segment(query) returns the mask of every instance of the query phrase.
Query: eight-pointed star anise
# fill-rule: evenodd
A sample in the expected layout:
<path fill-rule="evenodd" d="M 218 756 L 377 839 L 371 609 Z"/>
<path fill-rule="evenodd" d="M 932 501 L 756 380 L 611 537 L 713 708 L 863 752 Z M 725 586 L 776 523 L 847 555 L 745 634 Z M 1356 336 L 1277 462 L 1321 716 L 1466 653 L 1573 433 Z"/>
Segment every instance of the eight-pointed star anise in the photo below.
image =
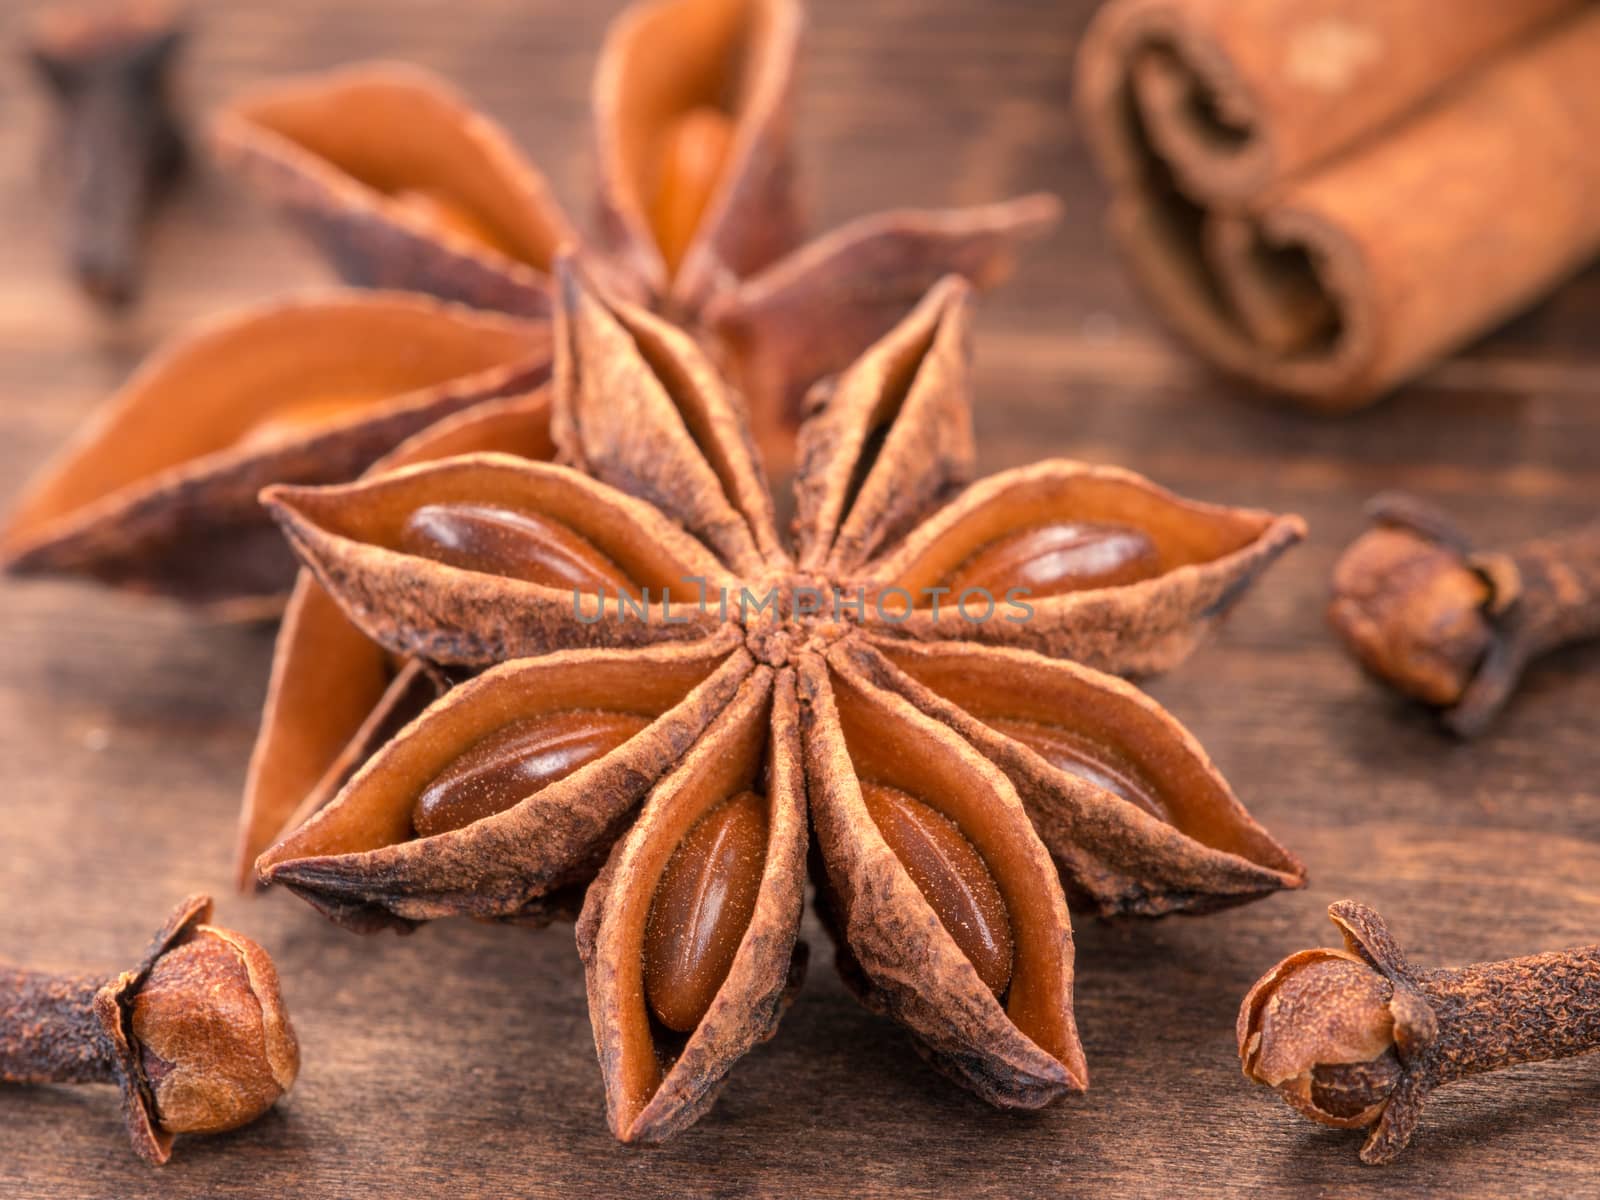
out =
<path fill-rule="evenodd" d="M 293 576 L 292 564 L 254 497 L 263 484 L 345 482 L 427 424 L 477 402 L 535 387 L 548 367 L 549 266 L 558 249 L 572 247 L 610 290 L 658 310 L 699 336 L 748 399 L 756 435 L 774 466 L 787 462 L 804 390 L 843 367 L 906 313 L 936 279 L 952 271 L 987 285 L 1007 273 L 1016 244 L 1053 226 L 1059 205 L 1043 194 L 970 209 L 890 212 L 858 220 L 800 248 L 789 151 L 790 91 L 802 18 L 798 0 L 654 0 L 632 6 L 611 26 L 592 91 L 600 170 L 598 234 L 584 240 L 505 133 L 430 73 L 400 64 L 368 64 L 265 88 L 224 110 L 213 138 L 221 158 L 282 204 L 350 283 L 421 293 L 516 317 L 482 316 L 422 295 L 341 293 L 270 306 L 210 327 L 176 345 L 141 372 L 26 495 L 0 538 L 0 560 L 13 572 L 81 575 L 243 616 L 275 611 Z"/>
<path fill-rule="evenodd" d="M 1303 867 L 1252 820 L 1190 735 L 1154 702 L 1101 670 L 1155 671 L 1173 663 L 1303 529 L 1297 518 L 1185 502 L 1124 471 L 1055 459 L 967 485 L 973 454 L 966 372 L 967 285 L 950 277 L 813 400 L 801 433 L 794 548 L 783 542 L 740 405 L 694 340 L 640 308 L 602 297 L 560 263 L 551 431 L 561 465 L 487 452 L 413 464 L 337 487 L 272 487 L 265 497 L 298 553 L 349 618 L 388 651 L 456 683 L 396 734 L 363 733 L 377 748 L 336 796 L 257 860 L 261 880 L 289 887 L 339 923 L 364 931 L 458 915 L 538 924 L 582 902 L 577 929 L 612 1130 L 625 1141 L 668 1138 L 704 1114 L 734 1060 L 772 1033 L 805 957 L 796 952 L 808 858 L 843 976 L 866 1004 L 901 1021 L 936 1066 L 996 1105 L 1036 1107 L 1088 1082 L 1072 1011 L 1073 950 L 1067 896 L 1088 912 L 1150 914 L 1215 909 L 1303 883 Z M 264 744 L 289 745 L 318 712 L 285 713 L 288 677 L 279 675 Z"/>

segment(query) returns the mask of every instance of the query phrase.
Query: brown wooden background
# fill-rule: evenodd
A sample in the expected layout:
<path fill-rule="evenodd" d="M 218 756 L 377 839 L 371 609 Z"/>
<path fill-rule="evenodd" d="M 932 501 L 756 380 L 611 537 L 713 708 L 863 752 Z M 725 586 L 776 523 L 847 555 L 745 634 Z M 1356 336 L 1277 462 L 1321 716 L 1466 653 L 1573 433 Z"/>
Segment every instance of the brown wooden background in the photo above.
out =
<path fill-rule="evenodd" d="M 1448 1091 L 1432 1105 L 1413 1151 L 1388 1171 L 1359 1167 L 1356 1136 L 1311 1127 L 1238 1074 L 1231 1030 L 1239 998 L 1257 974 L 1287 951 L 1330 939 L 1325 904 L 1349 895 L 1378 905 L 1422 962 L 1511 956 L 1600 937 L 1600 647 L 1541 666 L 1491 737 L 1458 745 L 1363 680 L 1327 636 L 1321 618 L 1329 569 L 1373 490 L 1401 484 L 1445 501 L 1489 541 L 1515 539 L 1600 509 L 1600 269 L 1578 277 L 1534 311 L 1377 409 L 1336 424 L 1250 401 L 1197 366 L 1156 327 L 1126 283 L 1100 232 L 1101 199 L 1067 106 L 1072 56 L 1090 0 L 814 0 L 798 115 L 808 194 L 819 226 L 891 204 L 968 202 L 1044 187 L 1067 199 L 1067 225 L 984 310 L 977 341 L 984 464 L 999 469 L 1051 452 L 1125 464 L 1193 496 L 1303 512 L 1313 531 L 1208 647 L 1152 690 L 1195 730 L 1251 808 L 1311 865 L 1311 888 L 1220 917 L 1128 925 L 1079 922 L 1079 1015 L 1094 1078 L 1091 1093 L 1038 1115 L 997 1114 L 932 1074 L 895 1028 L 864 1013 L 843 992 L 814 922 L 812 979 L 774 1041 L 741 1063 L 713 1115 L 666 1149 L 624 1150 L 608 1134 L 571 932 L 437 925 L 406 939 L 345 936 L 287 897 L 251 901 L 227 894 L 234 816 L 272 647 L 268 630 L 200 626 L 180 613 L 67 586 L 0 584 L 0 955 L 71 965 L 128 965 L 170 904 L 193 888 L 218 893 L 222 917 L 276 953 L 305 1050 L 301 1083 L 281 1109 L 243 1133 L 186 1143 L 159 1174 L 132 1159 L 106 1090 L 0 1087 L 0 1193 L 6 1196 L 909 1195 L 1600 1194 L 1600 1059 L 1520 1070 Z M 34 186 L 40 113 L 16 57 L 21 4 L 6 2 L 0 28 L 0 503 L 155 343 L 190 321 L 327 277 L 300 244 L 221 180 L 203 178 L 157 237 L 148 305 L 123 328 L 99 324 L 57 274 L 49 203 Z M 190 65 L 198 105 L 270 75 L 379 54 L 418 60 L 453 75 L 523 140 L 576 214 L 588 211 L 588 71 L 614 0 L 210 0 Z"/>

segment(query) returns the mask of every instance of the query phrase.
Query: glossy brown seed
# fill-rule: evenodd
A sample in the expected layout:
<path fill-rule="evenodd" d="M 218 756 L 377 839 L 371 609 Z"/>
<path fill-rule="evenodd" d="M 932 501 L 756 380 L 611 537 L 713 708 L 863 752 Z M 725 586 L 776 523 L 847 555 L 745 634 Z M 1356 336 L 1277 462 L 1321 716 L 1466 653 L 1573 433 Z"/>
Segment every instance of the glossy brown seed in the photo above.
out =
<path fill-rule="evenodd" d="M 650 724 L 650 718 L 626 712 L 567 710 L 515 721 L 478 742 L 442 772 L 420 793 L 413 810 L 413 826 L 419 836 L 428 837 L 459 828 L 503 811 L 620 746 Z"/>
<path fill-rule="evenodd" d="M 494 229 L 474 212 L 442 192 L 429 188 L 395 190 L 390 196 L 392 203 L 438 229 L 458 235 L 507 258 L 516 258 L 517 254 Z"/>
<path fill-rule="evenodd" d="M 948 584 L 956 596 L 968 589 L 982 589 L 999 599 L 1011 588 L 1025 589 L 1032 598 L 1134 583 L 1155 577 L 1161 572 L 1160 556 L 1152 540 L 1139 529 L 1108 523 L 1060 521 L 1012 532 L 978 549 L 952 575 Z"/>
<path fill-rule="evenodd" d="M 998 996 L 1004 994 L 1011 977 L 1013 942 L 1009 916 L 994 879 L 980 855 L 954 822 L 918 798 L 883 784 L 863 780 L 860 787 L 868 811 L 883 837 L 963 953 L 970 959 L 983 982 Z"/>
<path fill-rule="evenodd" d="M 651 1011 L 662 1025 L 679 1032 L 690 1032 L 698 1026 L 728 974 L 757 902 L 764 865 L 767 836 L 767 800 L 756 792 L 746 791 L 727 799 L 698 820 L 667 862 L 651 905 L 644 941 L 644 980 Z"/>
<path fill-rule="evenodd" d="M 734 121 L 719 109 L 703 105 L 689 110 L 674 120 L 661 138 L 658 175 L 650 222 L 669 273 L 675 273 L 696 232 L 720 178 L 734 136 Z"/>
<path fill-rule="evenodd" d="M 452 503 L 420 506 L 407 520 L 402 530 L 399 550 L 463 569 L 550 586 L 593 592 L 603 588 L 615 593 L 637 594 L 637 587 L 617 565 L 579 534 L 560 522 L 536 514 L 488 505 Z"/>
<path fill-rule="evenodd" d="M 1066 728 L 1018 718 L 987 718 L 985 724 L 1031 748 L 1054 767 L 1084 779 L 1164 820 L 1168 818 L 1158 792 L 1138 768 L 1114 751 Z"/>

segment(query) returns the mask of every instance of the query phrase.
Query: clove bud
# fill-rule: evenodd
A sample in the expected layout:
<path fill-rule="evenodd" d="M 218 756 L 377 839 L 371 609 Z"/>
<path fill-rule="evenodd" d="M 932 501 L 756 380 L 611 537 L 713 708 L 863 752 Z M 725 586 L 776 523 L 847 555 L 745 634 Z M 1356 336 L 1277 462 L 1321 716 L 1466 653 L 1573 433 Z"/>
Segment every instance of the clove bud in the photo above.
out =
<path fill-rule="evenodd" d="M 174 1135 L 224 1132 L 249 1123 L 269 1109 L 292 1085 L 299 1069 L 299 1047 L 283 1006 L 275 969 L 266 951 L 242 935 L 206 924 L 212 909 L 210 898 L 196 895 L 180 904 L 157 935 L 139 965 L 108 980 L 94 976 L 61 976 L 0 964 L 0 1081 L 27 1083 L 115 1082 L 121 1087 L 128 1132 L 136 1153 L 155 1165 L 168 1161 Z"/>
<path fill-rule="evenodd" d="M 1568 1057 L 1600 1049 L 1600 945 L 1452 969 L 1419 970 L 1408 963 L 1379 914 L 1357 902 L 1341 901 L 1328 910 L 1344 937 L 1346 948 L 1304 950 L 1280 962 L 1254 985 L 1241 1006 L 1236 1031 L 1245 1077 L 1273 1088 L 1302 1115 L 1330 1127 L 1371 1129 L 1359 1156 L 1369 1165 L 1391 1162 L 1409 1143 L 1428 1093 L 1457 1079 L 1521 1063 Z"/>
<path fill-rule="evenodd" d="M 1508 700 L 1529 660 L 1561 646 L 1600 635 L 1600 521 L 1502 551 L 1477 551 L 1448 516 L 1412 497 L 1388 493 L 1368 506 L 1376 527 L 1351 544 L 1335 568 L 1329 621 L 1361 664 L 1372 674 L 1402 693 L 1438 709 L 1447 727 L 1464 738 L 1481 732 Z"/>
<path fill-rule="evenodd" d="M 171 67 L 183 37 L 174 10 L 158 0 L 124 0 L 108 7 L 60 8 L 47 11 L 35 25 L 30 59 L 55 102 L 59 126 L 51 156 L 66 193 L 66 244 L 71 267 L 84 291 L 106 309 L 121 309 L 134 302 L 140 286 L 140 252 L 144 225 L 184 165 L 185 144 L 171 104 Z"/>

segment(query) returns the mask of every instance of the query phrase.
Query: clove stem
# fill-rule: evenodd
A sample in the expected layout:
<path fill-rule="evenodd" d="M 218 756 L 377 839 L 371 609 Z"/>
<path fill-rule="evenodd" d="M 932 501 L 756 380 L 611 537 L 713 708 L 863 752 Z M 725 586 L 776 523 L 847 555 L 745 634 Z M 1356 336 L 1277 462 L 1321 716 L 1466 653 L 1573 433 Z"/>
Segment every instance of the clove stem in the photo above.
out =
<path fill-rule="evenodd" d="M 1497 962 L 1418 973 L 1418 987 L 1438 1017 L 1440 1033 L 1434 1051 L 1438 1084 L 1512 1065 L 1571 1057 L 1600 1049 L 1600 945 L 1570 951 L 1546 953 Z"/>
<path fill-rule="evenodd" d="M 1520 604 L 1525 610 L 1529 658 L 1578 640 L 1600 636 L 1600 519 L 1589 524 L 1533 540 L 1510 551 L 1507 555 L 1517 571 L 1521 586 Z"/>
<path fill-rule="evenodd" d="M 106 983 L 106 979 L 87 975 L 57 975 L 0 964 L 0 1080 L 18 1083 L 81 1083 L 114 1081 L 113 1051 L 94 1009 L 94 996 Z"/>

